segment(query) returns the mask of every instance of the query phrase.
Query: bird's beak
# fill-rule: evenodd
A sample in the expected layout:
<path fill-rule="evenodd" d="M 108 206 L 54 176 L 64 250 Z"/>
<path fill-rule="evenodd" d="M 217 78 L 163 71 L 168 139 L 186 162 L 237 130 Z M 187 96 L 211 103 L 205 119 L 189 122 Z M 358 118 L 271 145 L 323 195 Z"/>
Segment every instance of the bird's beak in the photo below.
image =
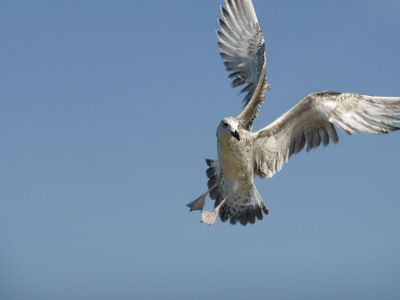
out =
<path fill-rule="evenodd" d="M 237 131 L 236 131 L 232 133 L 233 138 L 234 137 L 239 141 L 240 141 L 240 137 Z"/>

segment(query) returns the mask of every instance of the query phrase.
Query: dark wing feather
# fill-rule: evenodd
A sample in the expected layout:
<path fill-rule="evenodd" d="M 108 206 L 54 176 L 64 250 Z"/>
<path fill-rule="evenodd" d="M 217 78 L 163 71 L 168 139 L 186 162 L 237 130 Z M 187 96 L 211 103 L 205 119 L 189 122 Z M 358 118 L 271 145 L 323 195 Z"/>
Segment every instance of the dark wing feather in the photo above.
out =
<path fill-rule="evenodd" d="M 219 20 L 219 29 L 217 32 L 218 45 L 222 59 L 232 81 L 232 87 L 237 87 L 242 86 L 241 93 L 246 93 L 244 100 L 244 108 L 246 108 L 253 98 L 257 101 L 256 106 L 254 102 L 253 105 L 257 109 L 252 109 L 252 114 L 248 113 L 242 123 L 243 127 L 249 129 L 257 113 L 259 106 L 265 98 L 254 93 L 263 94 L 267 87 L 261 89 L 257 89 L 258 85 L 266 86 L 265 77 L 266 64 L 265 43 L 255 12 L 253 5 L 251 0 L 225 0 L 225 7 L 221 7 L 221 16 Z"/>

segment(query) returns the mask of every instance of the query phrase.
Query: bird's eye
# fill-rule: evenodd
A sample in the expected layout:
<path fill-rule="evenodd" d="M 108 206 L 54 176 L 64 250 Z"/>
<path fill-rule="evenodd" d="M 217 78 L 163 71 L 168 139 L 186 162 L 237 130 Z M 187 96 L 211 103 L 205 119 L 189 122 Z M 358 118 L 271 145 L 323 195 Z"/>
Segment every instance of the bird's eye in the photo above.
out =
<path fill-rule="evenodd" d="M 228 125 L 228 123 L 224 122 L 223 121 L 223 124 L 226 128 Z"/>

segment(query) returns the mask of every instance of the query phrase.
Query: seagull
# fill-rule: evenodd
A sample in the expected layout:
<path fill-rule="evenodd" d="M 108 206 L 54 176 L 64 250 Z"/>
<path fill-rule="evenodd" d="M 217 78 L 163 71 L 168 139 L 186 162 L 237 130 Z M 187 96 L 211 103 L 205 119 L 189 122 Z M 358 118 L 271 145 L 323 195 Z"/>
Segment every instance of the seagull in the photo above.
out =
<path fill-rule="evenodd" d="M 275 121 L 258 131 L 252 131 L 253 123 L 264 100 L 264 94 L 270 88 L 266 78 L 267 64 L 266 60 L 265 41 L 251 0 L 226 0 L 221 8 L 221 14 L 217 36 L 219 50 L 233 87 L 243 86 L 241 92 L 245 94 L 243 110 L 238 116 L 223 118 L 216 129 L 218 160 L 207 159 L 208 190 L 195 200 L 187 204 L 191 211 L 200 210 L 202 223 L 213 225 L 219 215 L 222 222 L 228 221 L 232 224 L 240 223 L 242 225 L 253 224 L 270 213 L 257 190 L 254 181 L 254 177 L 271 178 L 279 171 L 292 155 L 298 153 L 305 148 L 309 151 L 322 145 L 326 146 L 330 143 L 337 143 L 339 139 L 336 129 L 340 129 L 349 136 L 359 132 L 374 134 L 388 133 L 400 129 L 400 97 L 384 97 L 363 95 L 355 93 L 319 92 L 309 94 Z M 213 210 L 203 211 L 207 194 L 215 201 Z"/>

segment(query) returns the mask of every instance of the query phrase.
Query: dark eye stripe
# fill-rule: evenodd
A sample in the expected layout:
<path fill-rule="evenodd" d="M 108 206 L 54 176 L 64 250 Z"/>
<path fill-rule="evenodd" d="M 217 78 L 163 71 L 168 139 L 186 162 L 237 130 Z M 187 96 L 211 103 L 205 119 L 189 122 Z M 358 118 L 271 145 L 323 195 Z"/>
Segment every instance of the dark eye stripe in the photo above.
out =
<path fill-rule="evenodd" d="M 225 122 L 223 123 L 225 127 L 229 126 L 227 125 L 229 124 Z"/>

